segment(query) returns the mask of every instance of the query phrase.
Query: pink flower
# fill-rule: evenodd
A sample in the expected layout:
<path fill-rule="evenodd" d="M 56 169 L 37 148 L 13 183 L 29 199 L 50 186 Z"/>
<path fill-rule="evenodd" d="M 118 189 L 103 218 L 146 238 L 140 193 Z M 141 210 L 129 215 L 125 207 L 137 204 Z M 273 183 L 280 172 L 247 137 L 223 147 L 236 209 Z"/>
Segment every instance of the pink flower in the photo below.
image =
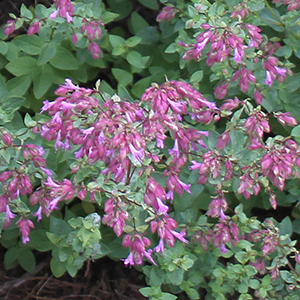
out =
<path fill-rule="evenodd" d="M 225 131 L 225 132 L 221 134 L 218 138 L 218 140 L 216 144 L 216 149 L 222 150 L 227 146 L 230 144 L 230 136 L 228 131 Z"/>
<path fill-rule="evenodd" d="M 227 253 L 228 251 L 228 250 L 223 243 L 222 245 L 221 243 L 220 248 L 220 252 L 223 253 Z"/>
<path fill-rule="evenodd" d="M 255 262 L 250 262 L 249 264 L 255 267 L 258 273 L 262 275 L 266 274 L 266 267 L 265 263 L 263 259 L 256 259 Z"/>
<path fill-rule="evenodd" d="M 16 222 L 16 224 L 19 228 L 19 230 L 22 236 L 22 240 L 23 244 L 25 244 L 30 240 L 29 238 L 30 228 L 34 228 L 34 225 L 32 221 L 28 219 L 22 218 L 20 220 Z"/>
<path fill-rule="evenodd" d="M 261 105 L 262 101 L 263 101 L 263 97 L 261 93 L 259 92 L 261 91 L 256 90 L 254 93 L 254 98 L 256 102 L 257 105 Z"/>
<path fill-rule="evenodd" d="M 169 190 L 174 191 L 180 195 L 182 195 L 184 191 L 184 190 L 189 193 L 191 193 L 190 189 L 191 185 L 190 184 L 186 184 L 180 180 L 177 174 L 172 174 L 167 180 L 167 186 Z"/>
<path fill-rule="evenodd" d="M 32 215 L 37 217 L 37 221 L 39 222 L 42 218 L 42 206 L 39 206 L 38 210 Z"/>
<path fill-rule="evenodd" d="M 216 198 L 210 201 L 208 208 L 207 215 L 212 217 L 214 218 L 218 218 L 222 216 L 223 219 L 224 217 L 224 210 L 225 212 L 228 208 L 228 204 L 224 196 L 223 192 L 220 192 L 218 196 L 216 196 Z"/>
<path fill-rule="evenodd" d="M 235 10 L 231 13 L 230 18 L 238 18 L 243 19 L 249 15 L 249 10 L 246 3 L 244 2 L 242 2 L 232 8 Z"/>
<path fill-rule="evenodd" d="M 4 27 L 4 35 L 9 35 L 15 31 L 16 20 L 9 20 Z"/>
<path fill-rule="evenodd" d="M 271 87 L 273 83 L 273 79 L 270 72 L 268 71 L 266 71 L 266 75 L 265 84 L 269 85 L 269 87 Z"/>
<path fill-rule="evenodd" d="M 298 124 L 297 120 L 293 117 L 292 118 L 291 113 L 287 112 L 286 113 L 278 112 L 279 113 L 274 113 L 274 116 L 278 119 L 276 120 L 284 126 L 287 125 L 293 127 L 297 125 L 299 125 Z"/>
<path fill-rule="evenodd" d="M 132 266 L 133 265 L 141 265 L 143 261 L 143 257 L 146 257 L 149 261 L 155 265 L 157 265 L 156 264 L 151 256 L 151 251 L 149 252 L 146 251 L 145 248 L 150 246 L 151 245 L 151 241 L 147 238 L 138 233 L 130 235 L 131 234 L 126 234 L 123 239 L 122 245 L 126 248 L 130 248 L 130 252 L 127 258 L 123 261 L 126 266 L 128 265 Z"/>
<path fill-rule="evenodd" d="M 32 23 L 29 28 L 27 32 L 28 36 L 29 35 L 37 34 L 40 28 L 40 24 L 39 21 L 36 21 Z"/>
<path fill-rule="evenodd" d="M 161 199 L 160 200 L 157 196 L 156 198 L 157 206 L 158 206 L 157 213 L 160 214 L 160 213 L 166 215 L 167 215 L 167 213 L 169 209 L 169 207 L 162 202 Z"/>
<path fill-rule="evenodd" d="M 142 148 L 138 150 L 130 143 L 129 146 L 129 148 L 133 158 L 133 160 L 135 163 L 136 164 L 142 164 L 142 163 L 145 158 L 145 152 L 143 148 Z"/>
<path fill-rule="evenodd" d="M 229 99 L 225 100 L 221 107 L 220 106 L 220 110 L 223 110 L 230 111 L 238 107 L 240 103 L 240 100 L 239 99 L 235 97 L 234 99 Z"/>
<path fill-rule="evenodd" d="M 84 24 L 81 29 L 81 33 L 86 35 L 87 39 L 91 41 L 96 39 L 100 39 L 102 37 L 102 33 L 101 26 L 105 25 L 102 22 L 98 21 L 88 21 L 85 19 L 83 20 Z"/>
<path fill-rule="evenodd" d="M 128 256 L 124 261 L 124 265 L 126 266 L 130 265 L 128 266 L 132 266 L 135 265 L 135 261 L 133 259 L 133 254 L 131 251 Z"/>
<path fill-rule="evenodd" d="M 217 99 L 222 99 L 226 96 L 228 88 L 228 82 L 223 82 L 223 83 L 215 88 L 214 93 L 214 97 Z"/>
<path fill-rule="evenodd" d="M 12 135 L 7 131 L 3 131 L 5 132 L 1 132 L 1 136 L 2 140 L 3 141 L 5 145 L 10 146 L 12 146 L 13 142 L 13 140 Z"/>
<path fill-rule="evenodd" d="M 157 22 L 161 22 L 165 20 L 165 21 L 169 21 L 173 18 L 175 17 L 176 12 L 176 8 L 174 7 L 169 6 L 165 6 L 160 12 L 157 16 L 156 20 Z"/>
<path fill-rule="evenodd" d="M 178 145 L 178 139 L 175 139 L 174 144 L 173 150 L 172 148 L 171 150 L 169 149 L 168 151 L 170 155 L 172 155 L 177 158 L 180 156 L 180 151 Z"/>
<path fill-rule="evenodd" d="M 165 248 L 164 245 L 164 240 L 161 238 L 159 241 L 158 245 L 154 248 L 153 247 L 153 251 L 158 253 L 159 252 L 164 253 Z"/>
<path fill-rule="evenodd" d="M 11 224 L 11 219 L 15 218 L 17 215 L 11 212 L 10 208 L 8 204 L 6 204 L 5 214 L 6 212 L 5 221 L 3 227 L 5 228 Z"/>
<path fill-rule="evenodd" d="M 74 7 L 71 2 L 70 0 L 54 0 L 54 3 L 56 7 L 56 10 L 48 16 L 50 17 L 48 18 L 55 19 L 58 15 L 61 17 L 66 19 L 68 23 L 72 22 L 73 19 L 72 16 L 74 13 Z"/>
<path fill-rule="evenodd" d="M 98 44 L 92 41 L 88 44 L 88 49 L 94 59 L 99 59 L 101 55 L 101 50 Z"/>

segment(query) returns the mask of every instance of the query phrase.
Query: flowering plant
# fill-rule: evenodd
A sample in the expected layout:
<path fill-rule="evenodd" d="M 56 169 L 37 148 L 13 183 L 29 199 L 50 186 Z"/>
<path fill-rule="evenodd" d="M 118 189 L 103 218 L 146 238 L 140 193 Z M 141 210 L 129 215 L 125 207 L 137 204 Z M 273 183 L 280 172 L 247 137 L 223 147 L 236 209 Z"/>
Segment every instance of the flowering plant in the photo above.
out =
<path fill-rule="evenodd" d="M 213 1 L 170 1 L 159 11 L 158 1 L 138 2 L 156 11 L 159 30 L 131 8 L 121 12 L 116 1 L 110 1 L 108 12 L 101 1 L 74 2 L 55 0 L 54 9 L 37 6 L 34 13 L 23 6 L 20 17 L 8 22 L 3 29 L 3 56 L 8 62 L 3 65 L 9 75 L 1 77 L 1 89 L 5 92 L 1 104 L 3 114 L 1 132 L 0 214 L 3 231 L 1 242 L 7 249 L 4 262 L 9 269 L 19 263 L 26 271 L 34 268 L 35 260 L 31 250 L 52 251 L 51 270 L 56 277 L 67 272 L 74 277 L 86 260 L 106 256 L 123 260 L 126 266 L 134 266 L 144 273 L 149 286 L 141 289 L 141 293 L 151 299 L 175 299 L 177 294 L 185 293 L 192 299 L 226 299 L 231 296 L 240 299 L 299 299 L 300 253 L 292 235 L 300 232 L 297 211 L 300 157 L 298 121 L 300 117 L 297 99 L 297 69 L 292 70 L 299 55 L 297 44 L 292 44 L 300 34 L 296 1 Z M 90 73 L 96 79 L 95 67 L 103 78 L 105 66 L 110 66 L 115 80 L 116 91 L 104 80 L 97 81 L 94 87 L 82 87 L 77 82 L 86 82 Z M 117 26 L 113 35 L 102 28 L 118 14 L 120 22 L 129 15 L 131 38 Z M 274 212 L 279 207 L 293 207 L 288 216 L 267 218 L 264 214 L 257 216 L 254 209 Z M 5 40 L 25 23 L 29 23 L 26 34 Z M 47 100 L 36 102 L 52 91 L 51 86 L 61 80 L 62 75 L 66 78 Z M 27 42 L 40 40 L 42 50 L 29 47 Z M 53 81 L 40 79 L 47 69 Z M 22 83 L 28 92 L 12 86 L 17 82 Z M 16 106 L 11 105 L 12 96 L 18 100 Z M 273 38 L 274 31 L 284 35 Z M 149 50 L 149 45 L 157 46 L 157 50 Z M 23 240 L 18 242 L 18 230 Z M 37 66 L 39 72 L 30 73 Z M 16 49 L 13 55 L 8 49 Z M 135 81 L 133 74 L 141 78 Z M 112 77 L 106 75 L 113 85 Z"/>

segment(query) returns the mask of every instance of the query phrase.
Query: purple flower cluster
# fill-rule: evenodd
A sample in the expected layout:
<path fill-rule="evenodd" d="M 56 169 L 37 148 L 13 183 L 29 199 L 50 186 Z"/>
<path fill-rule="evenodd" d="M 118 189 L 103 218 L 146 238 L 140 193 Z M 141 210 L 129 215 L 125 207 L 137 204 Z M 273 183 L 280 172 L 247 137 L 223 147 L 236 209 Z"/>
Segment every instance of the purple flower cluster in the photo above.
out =
<path fill-rule="evenodd" d="M 157 16 L 156 21 L 158 22 L 167 21 L 167 22 L 171 20 L 171 19 L 175 17 L 177 9 L 174 7 L 170 6 L 166 6 L 162 8 L 162 9 Z"/>
<path fill-rule="evenodd" d="M 269 177 L 272 184 L 282 191 L 285 185 L 285 181 L 293 175 L 298 175 L 294 169 L 295 164 L 300 168 L 300 150 L 298 144 L 292 140 L 288 140 L 283 143 L 279 143 L 274 145 L 269 148 L 267 152 L 263 157 L 261 161 L 261 166 L 262 174 Z"/>
<path fill-rule="evenodd" d="M 282 2 L 282 4 L 288 5 L 287 10 L 289 11 L 293 10 L 297 10 L 300 9 L 300 1 L 298 0 L 272 0 L 272 3 L 277 3 Z"/>
<path fill-rule="evenodd" d="M 145 237 L 141 237 L 140 233 L 136 232 L 125 239 L 124 246 L 130 248 L 131 253 L 125 262 L 129 264 L 140 264 L 142 258 L 146 257 L 151 260 L 151 252 L 164 252 L 164 243 L 173 247 L 176 239 L 186 243 L 185 232 L 178 233 L 175 229 L 178 225 L 168 214 L 169 207 L 165 203 L 167 199 L 173 201 L 174 193 L 182 195 L 184 191 L 191 193 L 189 184 L 184 183 L 180 178 L 180 169 L 188 163 L 188 153 L 206 147 L 202 140 L 203 136 L 207 136 L 208 132 L 189 128 L 183 124 L 183 116 L 188 115 L 197 122 L 208 124 L 219 119 L 220 110 L 216 107 L 215 103 L 210 102 L 188 84 L 180 81 L 168 81 L 160 86 L 155 84 L 145 91 L 141 99 L 147 107 L 143 108 L 140 103 L 123 101 L 116 95 L 110 98 L 102 99 L 96 90 L 85 89 L 74 85 L 70 79 L 66 79 L 65 84 L 60 86 L 55 93 L 58 97 L 52 102 L 45 101 L 41 111 L 47 111 L 52 119 L 39 125 L 34 131 L 39 132 L 47 141 L 55 141 L 55 149 L 71 150 L 76 147 L 75 158 L 77 162 L 72 168 L 72 172 L 75 176 L 80 169 L 80 164 L 85 161 L 91 166 L 99 161 L 106 165 L 101 172 L 107 179 L 129 185 L 133 167 L 139 175 L 148 174 L 144 197 L 144 202 L 152 216 L 151 227 L 152 233 L 156 232 L 160 240 L 158 245 L 152 250 L 144 250 L 151 245 Z M 41 187 L 36 190 L 30 198 L 31 205 L 41 205 L 35 215 L 40 219 L 42 214 L 49 215 L 57 206 L 59 202 L 71 200 L 76 194 L 81 200 L 85 197 L 87 190 L 86 185 L 76 186 L 66 179 L 61 182 L 55 182 L 49 174 L 47 181 L 43 181 Z M 140 205 L 139 203 L 126 198 L 126 194 L 122 199 L 111 194 L 105 205 L 103 223 L 113 228 L 116 235 L 121 236 L 129 216 L 126 208 L 130 205 Z M 149 164 L 149 160 L 155 164 L 161 162 L 161 158 L 155 148 L 165 148 L 165 140 L 170 133 L 174 138 L 174 147 L 168 150 L 170 157 L 163 174 L 166 178 L 166 188 L 160 185 L 151 175 L 155 168 Z M 95 193 L 100 192 L 109 193 L 96 185 L 89 190 L 90 200 L 95 202 Z"/>
<path fill-rule="evenodd" d="M 226 96 L 230 80 L 234 81 L 238 80 L 238 84 L 242 92 L 245 93 L 248 91 L 250 82 L 254 87 L 254 98 L 259 105 L 263 99 L 260 88 L 256 86 L 256 77 L 253 72 L 246 67 L 246 60 L 250 60 L 254 63 L 262 62 L 262 66 L 266 72 L 265 84 L 272 86 L 274 80 L 281 82 L 286 78 L 287 73 L 292 74 L 289 70 L 283 67 L 279 67 L 279 60 L 272 55 L 281 46 L 277 43 L 263 43 L 263 38 L 260 33 L 261 29 L 251 23 L 240 24 L 233 27 L 227 26 L 215 26 L 205 23 L 200 26 L 205 30 L 196 37 L 197 42 L 194 44 L 187 44 L 180 41 L 178 44 L 188 49 L 183 56 L 183 60 L 200 60 L 202 57 L 202 52 L 206 47 L 210 47 L 207 55 L 206 64 L 210 67 L 217 63 L 224 63 L 232 58 L 236 65 L 232 67 L 233 73 L 230 79 L 228 73 L 225 81 L 222 81 L 215 89 L 214 94 L 216 99 L 222 99 Z M 244 19 L 249 13 L 246 3 L 242 2 L 237 6 L 235 11 L 231 15 L 232 18 Z M 252 48 L 260 52 L 254 57 L 247 59 L 246 50 Z M 233 65 L 230 62 L 229 66 Z"/>
<path fill-rule="evenodd" d="M 75 189 L 73 184 L 69 179 L 65 179 L 61 182 L 56 182 L 49 176 L 46 181 L 42 181 L 41 185 L 30 197 L 30 204 L 35 205 L 39 204 L 40 205 L 37 211 L 34 215 L 36 216 L 38 220 L 42 220 L 42 214 L 49 216 L 52 211 L 58 208 L 58 203 L 62 201 L 67 201 L 73 199 L 75 195 Z"/>
<path fill-rule="evenodd" d="M 74 7 L 70 0 L 54 0 L 54 3 L 56 7 L 56 9 L 53 13 L 49 15 L 49 18 L 54 19 L 58 16 L 59 16 L 66 19 L 68 23 L 72 22 L 73 19 L 72 16 L 74 13 Z"/>
<path fill-rule="evenodd" d="M 261 252 L 262 250 L 262 255 L 265 256 L 269 255 L 271 252 L 275 252 L 279 243 L 280 243 L 280 239 L 278 231 L 271 220 L 266 220 L 265 222 L 266 226 L 265 227 L 267 228 L 260 230 L 254 230 L 248 235 L 247 239 L 251 242 L 252 242 L 256 243 L 261 241 L 262 245 Z"/>
<path fill-rule="evenodd" d="M 108 225 L 113 228 L 113 229 L 115 233 L 118 237 L 122 235 L 124 226 L 125 226 L 125 222 L 128 218 L 129 214 L 125 209 L 126 209 L 128 205 L 124 202 L 117 198 L 111 198 L 106 201 L 104 211 L 105 209 L 105 214 L 102 219 L 102 223 Z"/>
<path fill-rule="evenodd" d="M 17 216 L 16 214 L 12 213 L 11 208 L 17 205 L 15 200 L 19 198 L 22 195 L 33 195 L 34 186 L 33 183 L 34 177 L 47 176 L 52 176 L 52 172 L 46 167 L 46 159 L 42 156 L 46 153 L 43 148 L 34 144 L 28 144 L 22 145 L 14 144 L 14 137 L 7 131 L 3 131 L 1 134 L 1 138 L 6 150 L 9 148 L 13 149 L 19 153 L 19 166 L 17 167 L 12 166 L 0 173 L 0 182 L 2 186 L 3 192 L 0 198 L 0 212 L 5 212 L 6 216 L 4 224 L 4 228 L 11 224 L 11 220 Z M 28 242 L 30 229 L 34 227 L 33 223 L 24 214 L 16 224 L 20 229 L 24 243 Z"/>
<path fill-rule="evenodd" d="M 221 253 L 227 253 L 228 251 L 227 246 L 230 242 L 234 246 L 240 239 L 239 233 L 239 229 L 235 222 L 228 217 L 222 218 L 224 219 L 219 219 L 212 229 L 202 229 L 195 233 L 193 237 L 193 241 L 200 243 L 200 244 L 205 252 L 208 251 L 210 245 L 215 248 L 219 248 Z"/>

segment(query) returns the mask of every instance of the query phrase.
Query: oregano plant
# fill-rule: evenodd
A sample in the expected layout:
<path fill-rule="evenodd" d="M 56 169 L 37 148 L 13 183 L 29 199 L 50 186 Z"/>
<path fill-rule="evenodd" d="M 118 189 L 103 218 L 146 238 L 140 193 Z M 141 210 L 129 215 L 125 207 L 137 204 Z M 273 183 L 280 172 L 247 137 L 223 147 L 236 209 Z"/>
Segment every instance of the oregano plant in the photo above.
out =
<path fill-rule="evenodd" d="M 139 291 L 150 299 L 272 299 L 300 299 L 300 254 L 296 239 L 299 232 L 299 179 L 300 157 L 298 120 L 300 120 L 298 75 L 299 43 L 299 6 L 297 1 L 162 1 L 128 1 L 128 8 L 121 10 L 117 1 L 108 1 L 107 5 L 98 0 L 72 1 L 55 0 L 52 6 L 21 7 L 21 17 L 14 16 L 2 27 L 0 49 L 1 56 L 0 99 L 1 126 L 0 205 L 1 243 L 7 250 L 4 259 L 5 267 L 12 268 L 19 264 L 28 272 L 35 268 L 35 259 L 32 250 L 52 252 L 50 267 L 54 275 L 60 278 L 66 271 L 74 277 L 87 260 L 99 259 L 104 256 L 123 261 L 126 267 L 134 267 L 144 273 L 148 285 Z M 290 208 L 290 214 L 281 218 L 275 213 L 283 207 Z M 135 4 L 145 15 L 136 11 Z"/>

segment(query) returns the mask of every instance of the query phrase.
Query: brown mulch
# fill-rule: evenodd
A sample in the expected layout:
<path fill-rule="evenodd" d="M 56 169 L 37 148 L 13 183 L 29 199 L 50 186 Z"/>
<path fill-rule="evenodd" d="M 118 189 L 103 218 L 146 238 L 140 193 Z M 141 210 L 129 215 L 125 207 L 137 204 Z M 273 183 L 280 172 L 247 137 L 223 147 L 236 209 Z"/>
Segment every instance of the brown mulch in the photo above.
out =
<path fill-rule="evenodd" d="M 55 278 L 51 273 L 49 265 L 50 257 L 50 253 L 43 253 L 44 260 L 40 257 L 41 262 L 37 264 L 34 272 L 30 273 L 24 271 L 19 267 L 9 270 L 5 270 L 2 264 L 0 266 L 0 299 L 5 300 L 101 300 L 143 300 L 147 299 L 140 294 L 139 289 L 146 286 L 143 274 L 134 269 L 126 268 L 121 261 L 113 261 L 107 258 L 100 259 L 94 262 L 89 261 L 79 273 L 73 278 L 67 274 L 59 278 Z M 4 248 L 0 249 L 3 259 Z"/>

